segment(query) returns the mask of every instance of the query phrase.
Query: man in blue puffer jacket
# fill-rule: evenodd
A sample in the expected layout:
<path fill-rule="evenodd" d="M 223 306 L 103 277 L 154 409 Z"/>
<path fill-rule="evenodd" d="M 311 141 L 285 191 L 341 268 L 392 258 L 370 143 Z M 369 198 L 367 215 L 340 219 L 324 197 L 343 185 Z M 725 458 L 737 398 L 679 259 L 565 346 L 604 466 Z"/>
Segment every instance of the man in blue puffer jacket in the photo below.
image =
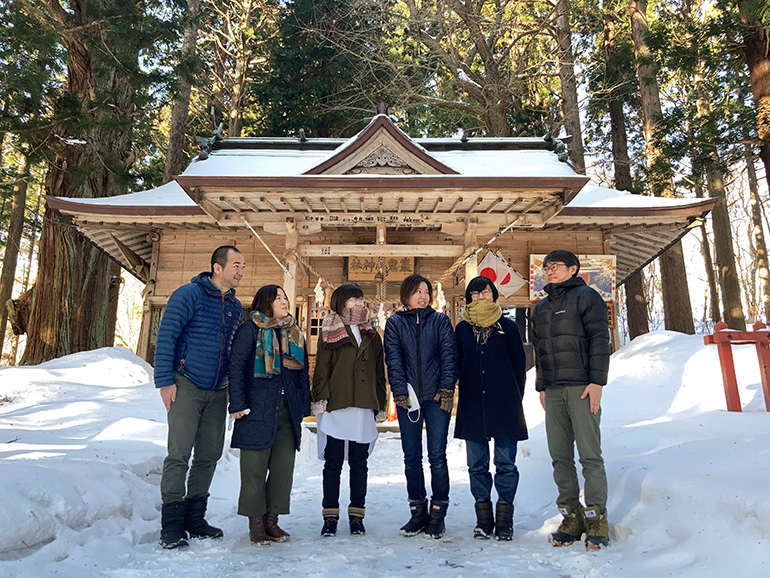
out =
<path fill-rule="evenodd" d="M 245 264 L 243 256 L 234 246 L 221 246 L 211 256 L 211 272 L 203 272 L 175 291 L 168 300 L 158 332 L 155 354 L 154 380 L 168 413 L 168 455 L 164 462 L 161 483 L 162 510 L 160 542 L 163 548 L 170 549 L 188 545 L 187 536 L 201 538 L 218 538 L 223 536 L 222 531 L 209 525 L 204 518 L 210 484 L 224 444 L 227 403 L 227 379 L 230 343 L 234 332 L 244 318 L 240 301 L 235 298 L 235 290 L 244 275 Z M 194 448 L 194 457 L 187 481 L 188 464 Z"/>

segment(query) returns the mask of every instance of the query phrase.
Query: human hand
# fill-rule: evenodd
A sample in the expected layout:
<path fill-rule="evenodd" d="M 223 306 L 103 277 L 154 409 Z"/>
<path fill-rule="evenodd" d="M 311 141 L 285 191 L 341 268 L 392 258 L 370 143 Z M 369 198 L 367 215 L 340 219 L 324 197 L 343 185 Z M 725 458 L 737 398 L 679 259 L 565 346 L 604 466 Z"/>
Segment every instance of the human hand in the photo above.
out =
<path fill-rule="evenodd" d="M 433 399 L 434 402 L 440 402 L 440 411 L 447 413 L 451 413 L 453 407 L 454 397 L 454 390 L 440 388 L 437 391 L 436 395 Z"/>
<path fill-rule="evenodd" d="M 237 420 L 238 419 L 239 419 L 248 413 L 247 411 L 238 411 L 240 412 L 235 412 L 231 414 L 231 417 Z"/>
<path fill-rule="evenodd" d="M 397 406 L 399 406 L 408 411 L 411 406 L 409 400 L 409 395 L 396 395 L 392 397 L 394 402 Z"/>
<path fill-rule="evenodd" d="M 171 404 L 176 400 L 177 388 L 178 387 L 174 384 L 170 385 L 159 388 L 161 397 L 164 405 L 166 409 L 167 413 L 170 412 Z"/>
<path fill-rule="evenodd" d="M 602 394 L 603 386 L 591 383 L 587 386 L 581 396 L 581 399 L 585 399 L 588 395 L 590 403 L 590 409 L 592 413 L 597 414 L 599 413 Z"/>
<path fill-rule="evenodd" d="M 378 423 L 382 423 L 386 421 L 387 417 L 387 413 L 383 410 L 382 410 L 375 413 L 375 422 Z"/>
<path fill-rule="evenodd" d="M 540 393 L 539 391 L 540 401 L 544 411 L 546 409 L 545 400 L 545 391 L 541 391 Z"/>
<path fill-rule="evenodd" d="M 313 403 L 312 410 L 313 415 L 318 416 L 325 412 L 327 407 L 327 400 L 320 400 L 320 401 Z"/>

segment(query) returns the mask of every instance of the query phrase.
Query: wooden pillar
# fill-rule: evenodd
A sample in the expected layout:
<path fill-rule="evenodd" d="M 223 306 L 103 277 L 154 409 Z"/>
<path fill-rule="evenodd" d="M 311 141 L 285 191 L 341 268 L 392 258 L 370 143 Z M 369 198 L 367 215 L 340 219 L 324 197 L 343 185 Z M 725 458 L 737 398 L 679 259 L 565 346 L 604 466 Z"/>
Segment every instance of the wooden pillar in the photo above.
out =
<path fill-rule="evenodd" d="M 147 284 L 144 292 L 142 320 L 140 327 L 140 335 L 137 347 L 137 355 L 149 363 L 154 362 L 150 357 L 150 345 L 151 339 L 153 307 L 148 299 L 154 295 L 160 245 L 160 237 L 158 233 L 152 233 L 153 245 Z M 155 235 L 157 235 L 157 240 L 155 240 Z"/>
<path fill-rule="evenodd" d="M 287 256 L 286 268 L 284 270 L 284 276 L 283 287 L 290 304 L 290 311 L 293 316 L 295 312 L 297 285 L 297 262 L 296 255 L 290 253 Z M 298 234 L 295 223 L 286 221 L 286 250 L 289 251 L 297 248 L 298 242 Z"/>
<path fill-rule="evenodd" d="M 472 255 L 465 264 L 465 284 L 466 288 L 470 281 L 478 275 L 478 259 L 477 255 Z M 477 238 L 476 227 L 476 223 L 466 222 L 466 226 L 464 234 L 464 247 L 466 250 L 474 246 L 475 246 Z"/>

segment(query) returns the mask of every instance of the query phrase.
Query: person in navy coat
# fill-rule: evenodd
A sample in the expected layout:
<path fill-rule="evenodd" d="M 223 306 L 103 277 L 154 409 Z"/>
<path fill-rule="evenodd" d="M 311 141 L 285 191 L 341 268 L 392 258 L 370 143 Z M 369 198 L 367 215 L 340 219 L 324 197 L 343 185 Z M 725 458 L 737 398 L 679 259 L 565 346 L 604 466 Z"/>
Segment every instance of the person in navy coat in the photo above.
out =
<path fill-rule="evenodd" d="M 514 321 L 504 316 L 498 301 L 498 290 L 490 279 L 479 275 L 466 286 L 466 305 L 463 310 L 463 321 L 457 324 L 455 332 L 458 350 L 459 376 L 459 389 L 454 438 L 465 439 L 471 491 L 474 498 L 477 522 L 473 538 L 489 539 L 493 532 L 497 540 L 510 541 L 513 536 L 513 504 L 519 480 L 519 473 L 515 463 L 518 441 L 529 438 L 522 405 L 526 375 L 526 358 L 519 329 Z M 493 479 L 489 471 L 490 451 L 488 442 L 494 440 L 495 487 L 498 498 L 494 517 L 491 498 Z"/>

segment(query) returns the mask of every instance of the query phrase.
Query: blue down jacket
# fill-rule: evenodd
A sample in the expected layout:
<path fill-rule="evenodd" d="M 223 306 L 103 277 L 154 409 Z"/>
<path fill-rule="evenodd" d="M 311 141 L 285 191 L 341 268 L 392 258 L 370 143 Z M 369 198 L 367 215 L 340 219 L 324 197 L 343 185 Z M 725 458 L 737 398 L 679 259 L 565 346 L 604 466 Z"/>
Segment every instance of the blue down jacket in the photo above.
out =
<path fill-rule="evenodd" d="M 234 332 L 243 319 L 243 311 L 240 301 L 236 299 L 234 288 L 223 294 L 211 280 L 211 273 L 203 272 L 192 279 L 190 283 L 179 288 L 169 297 L 157 335 L 154 364 L 154 380 L 157 388 L 173 385 L 175 371 L 187 377 L 200 389 L 211 390 L 226 387 L 230 342 Z"/>
<path fill-rule="evenodd" d="M 387 319 L 384 334 L 384 347 L 388 378 L 393 395 L 407 395 L 407 383 L 411 384 L 421 401 L 432 401 L 439 388 L 454 390 L 457 379 L 457 350 L 451 321 L 447 315 L 437 312 L 429 306 L 423 309 L 401 310 Z"/>
<path fill-rule="evenodd" d="M 505 438 L 523 440 L 529 438 L 522 405 L 526 376 L 526 358 L 519 330 L 515 322 L 504 316 L 499 319 L 501 330 L 493 328 L 485 345 L 478 343 L 471 325 L 465 321 L 459 322 L 455 330 L 459 356 L 459 388 L 455 430 L 454 437 L 461 439 L 478 439 Z"/>
<path fill-rule="evenodd" d="M 537 373 L 536 390 L 541 391 L 549 387 L 596 384 L 604 386 L 607 382 L 610 352 L 608 314 L 606 305 L 600 295 L 593 289 L 587 286 L 582 278 L 574 277 L 558 284 L 549 284 L 544 287 L 548 297 L 539 301 L 534 309 L 533 324 L 533 344 L 535 348 Z"/>
<path fill-rule="evenodd" d="M 282 368 L 280 374 L 264 378 L 254 377 L 254 360 L 257 332 L 254 322 L 248 321 L 237 330 L 233 339 L 229 377 L 229 393 L 230 397 L 229 414 L 249 409 L 249 414 L 235 420 L 232 438 L 231 447 L 255 451 L 271 448 L 277 435 L 279 413 L 282 389 L 285 394 L 293 426 L 296 451 L 300 449 L 302 418 L 310 415 L 311 399 L 306 349 L 304 367 L 297 370 Z"/>

